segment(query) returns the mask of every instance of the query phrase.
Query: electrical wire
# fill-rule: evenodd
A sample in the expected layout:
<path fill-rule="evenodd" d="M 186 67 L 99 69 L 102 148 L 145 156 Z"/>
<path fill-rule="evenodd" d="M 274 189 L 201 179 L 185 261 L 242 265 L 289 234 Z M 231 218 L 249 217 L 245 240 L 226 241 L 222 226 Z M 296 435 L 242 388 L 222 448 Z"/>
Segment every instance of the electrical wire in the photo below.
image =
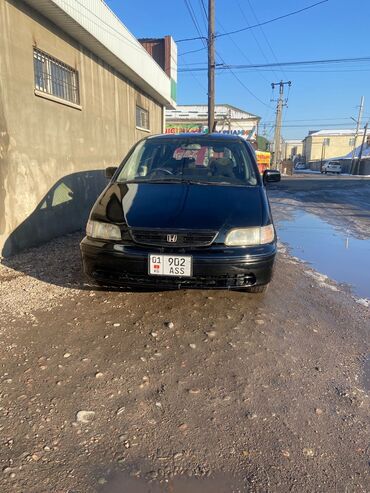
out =
<path fill-rule="evenodd" d="M 208 15 L 204 2 L 204 0 L 199 0 L 200 9 L 201 11 L 204 22 L 205 28 L 206 33 L 208 30 Z"/>
<path fill-rule="evenodd" d="M 313 8 L 321 4 L 328 2 L 330 0 L 322 0 L 306 7 L 271 19 L 264 21 L 260 23 L 222 34 L 216 35 L 216 37 L 221 37 L 230 34 L 234 34 L 248 30 L 274 22 L 295 15 Z M 201 35 L 199 37 L 185 38 L 177 40 L 176 39 L 176 43 L 178 43 L 203 39 Z"/>
<path fill-rule="evenodd" d="M 263 57 L 267 63 L 271 63 L 267 56 L 254 31 L 255 30 L 251 30 L 251 33 Z M 247 25 L 249 26 L 249 22 L 245 13 L 239 1 L 240 0 L 237 0 L 237 4 L 242 15 Z M 257 22 L 259 22 L 254 11 L 252 6 L 248 0 L 248 3 L 251 10 Z M 274 71 L 274 72 L 277 78 L 279 76 L 278 75 L 276 71 Z M 261 25 L 260 29 L 263 34 L 263 32 L 262 27 Z"/>
<path fill-rule="evenodd" d="M 198 24 L 195 13 L 190 2 L 190 0 L 184 0 L 185 5 L 188 11 L 192 21 L 199 35 L 202 36 L 199 24 Z M 194 79 L 206 93 L 206 95 L 208 90 L 207 90 L 205 86 L 195 75 L 196 74 L 192 74 Z M 187 53 L 183 53 L 178 55 L 184 59 L 184 55 Z M 204 39 L 202 39 L 203 44 L 205 44 L 204 37 Z M 189 64 L 185 62 L 184 63 L 189 66 Z"/>
<path fill-rule="evenodd" d="M 190 2 L 190 0 L 184 0 L 185 5 L 188 11 L 192 21 L 199 35 L 199 40 L 200 38 L 204 46 L 204 48 L 207 48 L 207 44 L 205 40 L 205 36 L 203 36 L 194 11 L 192 6 Z"/>
<path fill-rule="evenodd" d="M 251 61 L 245 53 L 241 48 L 235 41 L 231 35 L 228 35 L 228 37 L 241 54 L 245 59 L 247 61 L 250 63 L 252 63 Z M 269 80 L 260 72 L 258 72 L 258 73 L 263 80 L 269 84 Z M 223 31 L 225 31 L 225 29 L 221 23 L 220 21 L 216 22 L 218 23 Z"/>
<path fill-rule="evenodd" d="M 230 67 L 228 70 L 244 89 L 255 99 L 263 105 L 271 109 L 271 106 L 267 104 L 262 100 L 252 91 L 246 85 L 235 73 Z M 226 65 L 224 60 L 220 54 L 216 51 L 217 55 L 225 65 Z"/>
<path fill-rule="evenodd" d="M 191 71 L 190 74 L 197 83 L 205 92 L 206 95 L 208 91 L 208 90 L 201 80 L 194 74 Z M 178 55 L 183 58 L 184 58 L 184 55 Z M 183 61 L 184 64 L 187 65 L 186 61 Z"/>
<path fill-rule="evenodd" d="M 343 63 L 366 62 L 370 62 L 370 55 L 365 57 L 344 58 L 334 59 L 308 60 L 300 61 L 281 62 L 266 64 L 234 65 L 230 65 L 218 66 L 218 70 L 227 70 L 232 69 L 236 70 L 247 69 L 257 69 L 270 67 L 295 66 L 314 65 L 337 64 Z M 190 69 L 193 71 L 206 71 L 208 67 L 201 67 Z M 178 69 L 182 72 L 189 71 L 189 70 Z"/>

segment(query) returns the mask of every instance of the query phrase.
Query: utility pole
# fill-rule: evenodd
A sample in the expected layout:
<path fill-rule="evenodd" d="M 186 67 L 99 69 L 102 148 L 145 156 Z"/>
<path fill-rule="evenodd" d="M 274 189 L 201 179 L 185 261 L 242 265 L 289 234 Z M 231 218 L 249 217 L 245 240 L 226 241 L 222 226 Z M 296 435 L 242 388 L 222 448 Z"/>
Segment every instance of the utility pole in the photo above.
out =
<path fill-rule="evenodd" d="M 325 158 L 325 151 L 327 143 L 327 141 L 324 137 L 322 144 L 321 157 L 320 168 L 320 172 L 321 170 L 322 172 L 323 162 Z"/>
<path fill-rule="evenodd" d="M 363 113 L 364 105 L 364 96 L 362 96 L 361 99 L 359 110 L 355 135 L 354 140 L 352 156 L 351 163 L 350 173 L 352 174 L 354 170 L 354 166 L 356 147 L 356 143 L 358 138 L 359 130 L 361 123 Z"/>
<path fill-rule="evenodd" d="M 286 85 L 291 86 L 291 81 L 285 82 L 281 81 L 278 83 L 272 83 L 271 85 L 273 90 L 277 86 L 279 86 L 279 97 L 277 101 L 276 120 L 275 126 L 274 141 L 274 146 L 273 167 L 280 169 L 281 165 L 281 135 L 282 115 L 283 107 L 286 106 L 287 101 L 284 98 L 284 86 Z"/>
<path fill-rule="evenodd" d="M 211 133 L 214 131 L 214 122 L 215 100 L 215 0 L 209 0 L 208 5 L 208 132 Z"/>
<path fill-rule="evenodd" d="M 357 172 L 358 173 L 360 169 L 362 156 L 363 155 L 363 151 L 366 139 L 367 138 L 368 122 L 367 122 L 364 128 L 364 132 L 359 154 L 357 164 L 356 170 Z"/>

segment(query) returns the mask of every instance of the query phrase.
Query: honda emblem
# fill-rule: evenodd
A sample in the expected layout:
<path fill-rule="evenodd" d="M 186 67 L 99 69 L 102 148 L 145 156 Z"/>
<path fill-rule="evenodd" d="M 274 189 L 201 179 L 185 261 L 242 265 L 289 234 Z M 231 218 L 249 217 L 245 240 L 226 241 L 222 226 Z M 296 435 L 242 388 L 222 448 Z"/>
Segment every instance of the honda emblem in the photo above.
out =
<path fill-rule="evenodd" d="M 177 235 L 173 234 L 175 235 L 168 234 L 167 237 L 167 242 L 170 243 L 176 243 L 177 241 Z"/>

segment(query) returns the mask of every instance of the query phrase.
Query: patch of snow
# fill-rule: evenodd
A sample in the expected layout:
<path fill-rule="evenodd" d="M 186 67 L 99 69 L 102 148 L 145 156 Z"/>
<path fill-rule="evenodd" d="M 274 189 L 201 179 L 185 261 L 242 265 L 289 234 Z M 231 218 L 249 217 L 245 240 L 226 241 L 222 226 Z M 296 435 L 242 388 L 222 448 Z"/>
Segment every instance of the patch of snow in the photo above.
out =
<path fill-rule="evenodd" d="M 369 300 L 365 298 L 359 298 L 361 299 L 356 299 L 356 303 L 357 303 L 365 307 L 369 307 L 370 305 L 370 300 Z"/>
<path fill-rule="evenodd" d="M 294 174 L 321 174 L 321 172 L 320 171 L 312 170 L 307 168 L 307 169 L 298 170 L 294 170 Z"/>
<path fill-rule="evenodd" d="M 336 292 L 340 291 L 338 287 L 328 282 L 329 280 L 328 276 L 327 276 L 316 271 L 310 270 L 305 270 L 304 272 L 309 276 L 313 278 L 319 285 L 320 286 L 331 290 Z"/>

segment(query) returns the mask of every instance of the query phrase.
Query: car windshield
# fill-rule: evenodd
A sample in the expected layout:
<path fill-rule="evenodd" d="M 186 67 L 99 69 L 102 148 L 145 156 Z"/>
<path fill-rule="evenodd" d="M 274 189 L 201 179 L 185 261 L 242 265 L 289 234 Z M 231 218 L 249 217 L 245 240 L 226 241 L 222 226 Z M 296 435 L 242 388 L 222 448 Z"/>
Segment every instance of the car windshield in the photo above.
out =
<path fill-rule="evenodd" d="M 252 186 L 257 185 L 257 177 L 248 152 L 243 142 L 235 142 L 209 140 L 203 139 L 179 139 L 163 140 L 147 139 L 138 144 L 125 163 L 117 179 L 118 182 L 158 182 L 165 183 L 192 182 L 202 184 L 246 186 Z"/>

